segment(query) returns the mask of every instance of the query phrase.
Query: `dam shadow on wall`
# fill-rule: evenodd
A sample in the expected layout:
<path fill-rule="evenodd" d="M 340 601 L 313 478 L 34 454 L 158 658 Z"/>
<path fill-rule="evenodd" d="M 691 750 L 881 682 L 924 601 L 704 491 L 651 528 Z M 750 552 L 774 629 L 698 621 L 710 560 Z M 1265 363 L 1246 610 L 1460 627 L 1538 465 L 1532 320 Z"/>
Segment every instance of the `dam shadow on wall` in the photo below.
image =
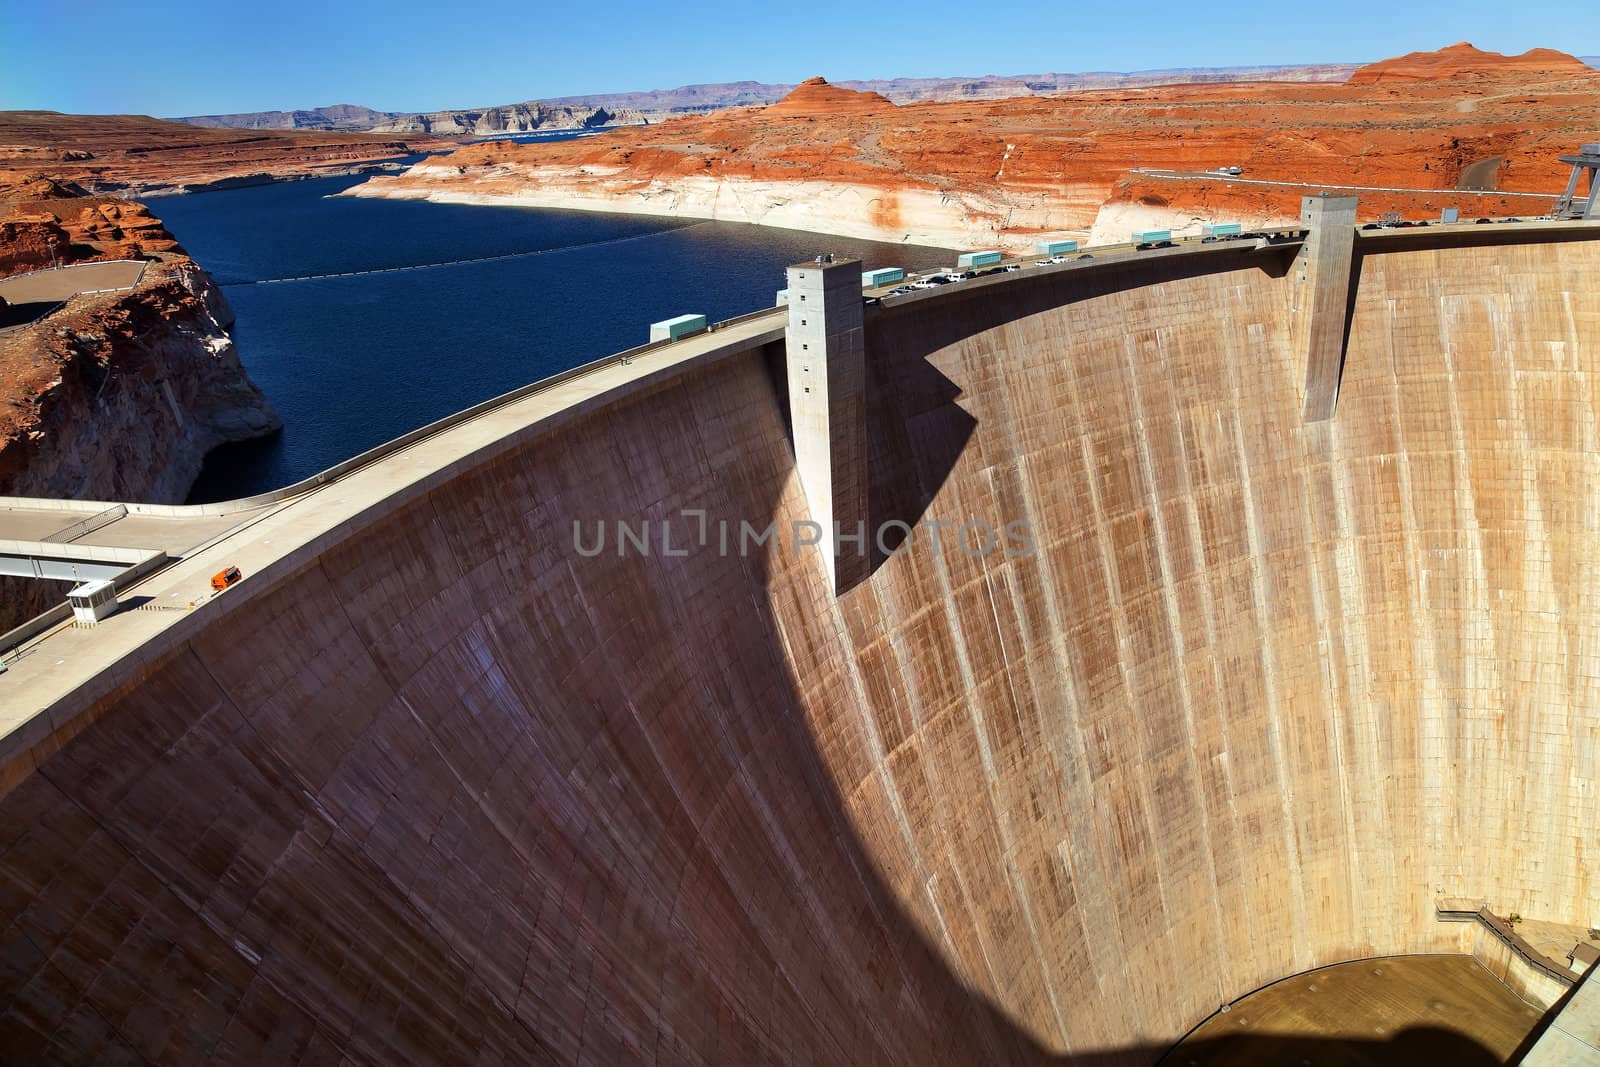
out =
<path fill-rule="evenodd" d="M 977 420 L 958 404 L 963 390 L 928 361 L 927 352 L 888 342 L 869 315 L 865 329 L 867 510 L 869 568 L 839 590 L 844 593 L 867 579 L 906 542 L 906 530 L 916 528 L 976 430 Z M 766 370 L 792 451 L 793 433 L 787 391 L 786 356 L 782 344 L 771 346 L 766 353 Z"/>
<path fill-rule="evenodd" d="M 1023 318 L 1125 290 L 1247 267 L 1279 279 L 1289 270 L 1295 245 L 1274 256 L 1246 248 L 1220 249 L 1203 256 L 1179 255 L 1013 276 L 947 286 L 932 296 L 867 311 L 865 344 L 867 364 L 869 529 L 896 522 L 912 528 L 928 516 L 927 511 L 977 430 L 977 419 L 960 405 L 964 390 L 933 363 L 935 356 L 967 339 Z M 872 538 L 869 576 L 906 542 L 899 526 L 885 530 L 882 542 Z M 787 418 L 781 361 L 773 363 L 773 377 Z M 932 516 L 935 520 L 1005 519 L 993 516 Z"/>

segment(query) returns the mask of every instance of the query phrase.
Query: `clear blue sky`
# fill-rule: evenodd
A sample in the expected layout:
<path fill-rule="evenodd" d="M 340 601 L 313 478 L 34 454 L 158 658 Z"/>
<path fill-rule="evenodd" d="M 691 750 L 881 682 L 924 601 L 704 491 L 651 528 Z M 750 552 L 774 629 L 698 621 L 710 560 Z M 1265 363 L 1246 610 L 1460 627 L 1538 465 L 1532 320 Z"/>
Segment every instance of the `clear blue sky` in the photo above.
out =
<path fill-rule="evenodd" d="M 1511 53 L 1542 45 L 1580 54 L 1600 52 L 1600 35 L 1583 32 L 1583 7 L 1537 0 L 1512 4 L 1474 0 L 1356 0 L 1334 4 L 1147 0 L 1141 2 L 946 0 L 790 0 L 786 3 L 691 0 L 618 0 L 561 3 L 397 0 L 381 5 L 306 0 L 106 3 L 95 0 L 0 0 L 0 109 L 38 108 L 87 113 L 133 112 L 169 116 L 357 103 L 389 111 L 481 106 L 538 98 L 740 80 L 791 82 L 819 73 L 833 80 L 901 76 L 939 76 L 1367 60 L 1469 40 L 1481 48 Z M 1579 40 L 1562 40 L 1556 27 L 1576 29 Z"/>

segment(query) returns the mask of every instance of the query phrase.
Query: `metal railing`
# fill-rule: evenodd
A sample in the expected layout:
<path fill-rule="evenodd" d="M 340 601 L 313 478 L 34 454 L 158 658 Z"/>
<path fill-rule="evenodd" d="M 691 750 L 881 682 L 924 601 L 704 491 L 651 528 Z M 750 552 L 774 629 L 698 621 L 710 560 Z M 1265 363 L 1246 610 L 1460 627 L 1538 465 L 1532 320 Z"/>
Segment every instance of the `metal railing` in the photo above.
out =
<path fill-rule="evenodd" d="M 118 260 L 89 260 L 66 264 L 60 264 L 45 268 L 38 268 L 34 270 L 6 276 L 0 280 L 7 281 L 77 269 L 88 266 L 107 265 L 119 263 L 140 264 L 141 270 L 135 280 L 136 285 L 151 261 L 142 259 L 120 259 Z M 115 290 L 87 290 L 83 292 L 117 291 Z"/>
<path fill-rule="evenodd" d="M 50 304 L 33 317 L 25 321 L 8 326 L 0 327 L 0 336 L 5 336 L 25 329 L 32 326 L 54 314 L 66 305 L 66 299 Z"/>
<path fill-rule="evenodd" d="M 94 515 L 70 525 L 43 538 L 44 542 L 61 543 L 68 543 L 79 537 L 84 536 L 124 517 L 129 513 L 127 505 L 117 504 Z"/>
<path fill-rule="evenodd" d="M 130 284 L 123 286 L 97 289 L 77 290 L 69 296 L 53 302 L 27 321 L 0 328 L 0 336 L 6 336 L 37 324 L 58 312 L 74 297 L 115 292 L 131 291 L 139 285 L 149 265 L 148 260 L 93 260 L 89 261 L 42 268 L 0 278 L 0 282 L 7 282 L 43 274 L 72 270 L 78 268 L 120 263 L 136 263 L 140 265 L 139 271 Z"/>

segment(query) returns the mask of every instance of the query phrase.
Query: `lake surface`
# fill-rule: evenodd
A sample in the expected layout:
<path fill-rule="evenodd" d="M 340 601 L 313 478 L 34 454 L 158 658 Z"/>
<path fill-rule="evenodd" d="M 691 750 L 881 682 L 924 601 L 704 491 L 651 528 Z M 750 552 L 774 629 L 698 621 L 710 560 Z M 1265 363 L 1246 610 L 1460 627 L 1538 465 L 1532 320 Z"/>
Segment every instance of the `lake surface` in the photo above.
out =
<path fill-rule="evenodd" d="M 209 456 L 190 502 L 235 498 L 287 485 L 420 426 L 511 389 L 647 341 L 649 323 L 690 311 L 716 321 L 772 305 L 786 266 L 827 250 L 861 257 L 865 268 L 893 265 L 916 269 L 950 264 L 950 251 L 698 220 L 332 197 L 362 179 L 340 177 L 166 197 L 150 205 L 182 244 L 221 283 L 238 316 L 234 334 L 244 365 L 275 406 L 286 428 L 271 439 L 222 447 Z M 262 281 L 372 270 L 387 272 L 292 281 Z"/>

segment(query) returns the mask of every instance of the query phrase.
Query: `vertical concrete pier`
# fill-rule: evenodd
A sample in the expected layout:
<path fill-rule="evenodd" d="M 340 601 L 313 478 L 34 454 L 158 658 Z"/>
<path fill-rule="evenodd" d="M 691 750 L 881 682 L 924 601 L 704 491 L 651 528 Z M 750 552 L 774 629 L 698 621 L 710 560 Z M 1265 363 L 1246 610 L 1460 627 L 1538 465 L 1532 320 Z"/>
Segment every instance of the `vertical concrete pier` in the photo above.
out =
<path fill-rule="evenodd" d="M 1294 265 L 1292 334 L 1297 352 L 1305 358 L 1304 417 L 1307 422 L 1325 421 L 1334 415 L 1342 371 L 1350 294 L 1357 197 L 1307 196 L 1302 199 L 1302 223 L 1309 232 Z"/>
<path fill-rule="evenodd" d="M 1560 161 L 1572 165 L 1569 182 L 1563 194 L 1557 201 L 1552 213 L 1556 218 L 1574 218 L 1591 219 L 1600 218 L 1600 143 L 1583 143 L 1578 154 L 1559 157 Z M 1588 195 L 1580 200 L 1577 195 L 1581 183 Z"/>
<path fill-rule="evenodd" d="M 842 592 L 867 574 L 870 544 L 867 517 L 863 313 L 859 260 L 826 259 L 788 267 L 787 377 L 796 461 L 812 518 L 823 530 L 821 545 L 834 593 Z"/>

